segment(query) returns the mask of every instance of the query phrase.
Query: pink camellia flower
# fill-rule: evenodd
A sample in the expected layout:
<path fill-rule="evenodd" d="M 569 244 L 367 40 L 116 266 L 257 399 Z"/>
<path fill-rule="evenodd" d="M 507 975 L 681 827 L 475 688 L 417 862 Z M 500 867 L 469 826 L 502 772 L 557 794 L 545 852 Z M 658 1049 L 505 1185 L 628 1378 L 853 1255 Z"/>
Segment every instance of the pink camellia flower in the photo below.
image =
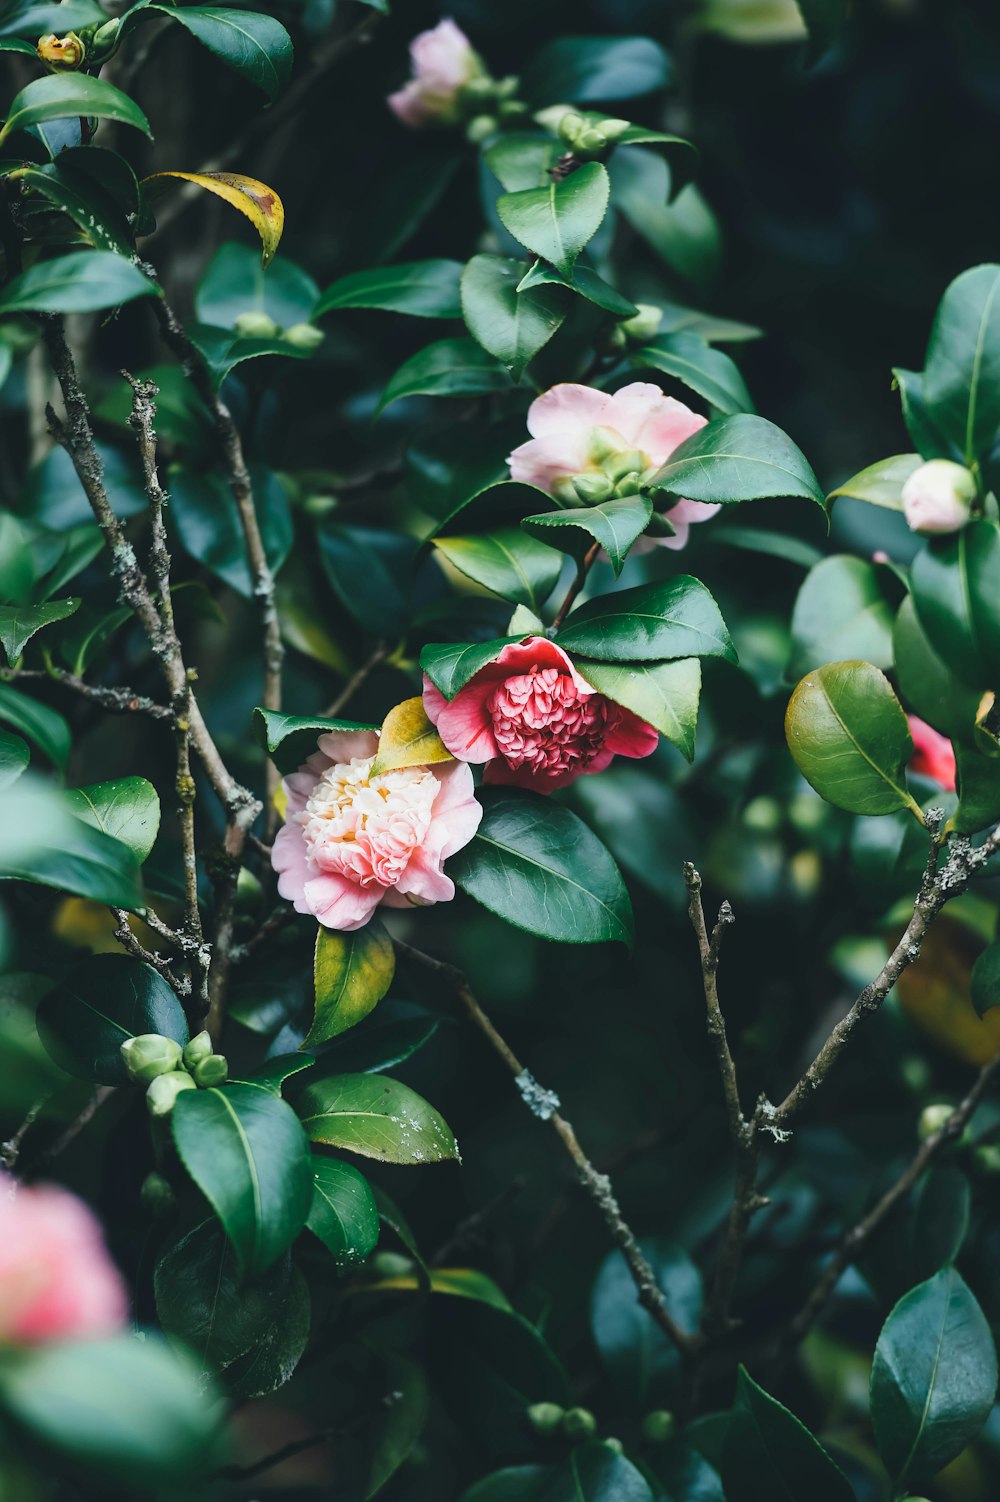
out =
<path fill-rule="evenodd" d="M 86 1205 L 71 1193 L 55 1186 L 19 1187 L 6 1175 L 0 1173 L 0 1341 L 22 1344 L 107 1335 L 122 1327 L 127 1317 L 128 1303 L 124 1282 L 106 1250 L 100 1225 Z"/>
<path fill-rule="evenodd" d="M 679 445 L 705 425 L 707 420 L 651 383 L 637 381 L 612 394 L 578 384 L 565 383 L 554 386 L 537 398 L 528 410 L 527 425 L 532 438 L 514 450 L 508 458 L 512 480 L 530 484 L 556 496 L 577 477 L 590 476 L 607 481 L 607 496 L 629 475 L 643 476 L 660 468 Z M 666 514 L 676 533 L 669 537 L 643 538 L 637 546 L 658 544 L 677 550 L 685 545 L 691 524 L 707 521 L 720 507 L 681 498 Z"/>
<path fill-rule="evenodd" d="M 600 695 L 583 679 L 564 650 L 541 636 L 505 646 L 497 659 L 476 673 L 450 703 L 425 676 L 423 705 L 447 748 L 464 761 L 486 764 L 485 783 L 514 785 L 546 793 L 570 783 L 580 775 L 604 770 L 616 754 L 640 759 L 652 753 L 658 742 L 658 732 L 635 714 Z"/>
<path fill-rule="evenodd" d="M 920 465 L 908 476 L 901 489 L 901 503 L 905 519 L 911 530 L 925 535 L 948 534 L 960 529 L 970 520 L 972 504 L 976 497 L 975 477 L 965 466 L 943 459 L 933 459 Z"/>
<path fill-rule="evenodd" d="M 286 821 L 273 843 L 272 865 L 279 874 L 278 891 L 301 913 L 311 914 L 325 927 L 348 932 L 365 926 L 380 903 L 399 908 L 451 900 L 455 885 L 442 869 L 443 861 L 466 845 L 476 832 L 483 810 L 475 798 L 470 768 L 462 762 L 405 768 L 370 776 L 379 741 L 374 731 L 325 733 L 305 765 L 282 783 L 287 798 Z"/>
<path fill-rule="evenodd" d="M 388 97 L 388 105 L 405 124 L 418 128 L 434 122 L 448 123 L 457 117 L 457 97 L 464 86 L 482 73 L 482 65 L 464 33 L 449 19 L 444 19 L 435 27 L 416 36 L 410 46 L 413 77 L 398 91 Z"/>
<path fill-rule="evenodd" d="M 956 760 L 951 741 L 917 716 L 910 714 L 907 719 L 915 750 L 909 764 L 914 772 L 928 777 L 937 782 L 943 790 L 953 792 L 956 788 Z"/>

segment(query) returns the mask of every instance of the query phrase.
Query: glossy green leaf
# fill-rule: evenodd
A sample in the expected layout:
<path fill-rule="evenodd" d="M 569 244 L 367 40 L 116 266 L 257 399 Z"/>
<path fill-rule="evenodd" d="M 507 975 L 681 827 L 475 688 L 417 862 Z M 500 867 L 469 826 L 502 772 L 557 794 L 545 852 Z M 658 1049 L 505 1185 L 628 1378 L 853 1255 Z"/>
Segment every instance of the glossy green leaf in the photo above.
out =
<path fill-rule="evenodd" d="M 20 655 L 27 642 L 42 628 L 70 616 L 79 608 L 80 599 L 72 597 L 37 605 L 14 605 L 0 606 L 0 638 L 9 663 L 13 664 Z"/>
<path fill-rule="evenodd" d="M 446 699 L 452 699 L 459 691 L 480 669 L 496 659 L 506 645 L 519 641 L 520 637 L 512 636 L 481 643 L 429 643 L 420 654 L 420 666 Z"/>
<path fill-rule="evenodd" d="M 173 467 L 169 476 L 170 504 L 169 515 L 186 551 L 247 599 L 253 597 L 254 585 L 247 559 L 246 543 L 236 504 L 226 483 L 220 475 Z M 290 552 L 293 541 L 293 528 L 284 486 L 274 473 L 254 468 L 251 475 L 258 518 L 265 549 L 272 572 L 277 573 Z"/>
<path fill-rule="evenodd" d="M 970 998 L 977 1012 L 981 1016 L 987 1011 L 1000 1004 L 1000 940 L 993 940 L 979 956 L 974 964 L 970 980 Z"/>
<path fill-rule="evenodd" d="M 736 653 L 717 604 L 705 586 L 691 576 L 681 575 L 663 583 L 644 585 L 599 597 L 571 612 L 556 639 L 565 650 L 606 662 L 628 662 L 708 656 L 720 656 L 735 662 Z"/>
<path fill-rule="evenodd" d="M 885 814 L 904 807 L 920 813 L 906 787 L 905 766 L 914 749 L 903 710 L 883 672 L 861 660 L 826 664 L 802 679 L 789 701 L 785 725 L 788 746 L 801 773 L 824 799 L 850 812 L 869 815 Z"/>
<path fill-rule="evenodd" d="M 980 698 L 979 692 L 966 686 L 945 664 L 931 646 L 917 616 L 913 595 L 907 595 L 900 607 L 893 627 L 893 659 L 899 692 L 905 704 L 935 729 L 951 738 L 970 737 L 976 717 Z"/>
<path fill-rule="evenodd" d="M 278 1096 L 282 1096 L 282 1088 L 286 1080 L 308 1068 L 314 1067 L 317 1061 L 313 1055 L 301 1053 L 295 1053 L 276 1056 L 268 1059 L 246 1076 L 243 1082 L 271 1090 Z"/>
<path fill-rule="evenodd" d="M 462 1494 L 460 1502 L 653 1502 L 653 1494 L 643 1474 L 623 1455 L 599 1442 L 591 1442 L 575 1448 L 555 1465 L 522 1465 L 509 1467 L 484 1478 Z"/>
<path fill-rule="evenodd" d="M 283 90 L 291 74 L 293 55 L 291 40 L 284 26 L 273 17 L 258 12 L 218 7 L 158 5 L 153 3 L 149 8 L 168 16 L 182 25 L 221 61 L 264 92 L 272 102 Z"/>
<path fill-rule="evenodd" d="M 564 276 L 553 267 L 537 260 L 517 285 L 519 291 L 546 285 L 566 288 L 617 318 L 629 318 L 639 311 L 637 306 L 589 267 L 576 263 L 571 276 Z"/>
<path fill-rule="evenodd" d="M 630 946 L 634 935 L 631 902 L 617 866 L 604 845 L 574 813 L 538 794 L 512 789 L 491 789 L 483 791 L 484 816 L 475 837 L 449 861 L 449 873 L 459 887 L 483 906 L 515 926 L 548 939 L 568 943 L 595 943 L 616 940 Z"/>
<path fill-rule="evenodd" d="M 949 285 L 937 311 L 932 329 L 923 380 L 923 393 L 936 426 L 968 465 L 991 449 L 1000 423 L 1000 265 L 980 265 L 964 272 Z"/>
<path fill-rule="evenodd" d="M 509 193 L 541 187 L 549 181 L 549 170 L 556 164 L 564 149 L 563 143 L 549 135 L 538 132 L 510 132 L 498 136 L 484 148 L 483 157 L 502 187 Z"/>
<path fill-rule="evenodd" d="M 763 418 L 746 414 L 720 418 L 713 421 L 679 445 L 654 479 L 654 487 L 685 498 L 705 502 L 729 503 L 774 496 L 810 498 L 822 507 L 825 503 L 824 493 L 804 456 L 782 430 Z"/>
<path fill-rule="evenodd" d="M 122 256 L 106 250 L 82 250 L 38 262 L 11 280 L 0 293 L 0 313 L 26 312 L 83 313 L 114 307 L 143 296 L 157 295 L 157 288 L 138 268 Z"/>
<path fill-rule="evenodd" d="M 120 1052 L 121 1044 L 131 1037 L 155 1032 L 184 1045 L 188 1040 L 188 1026 L 180 1001 L 166 981 L 152 967 L 131 956 L 106 954 L 92 956 L 70 970 L 41 1001 L 37 1012 L 38 1030 L 48 1052 L 60 1066 L 75 1076 L 102 1084 L 121 1085 L 129 1080 Z"/>
<path fill-rule="evenodd" d="M 119 254 L 128 257 L 134 254 L 134 238 L 125 212 L 106 189 L 91 176 L 82 171 L 75 171 L 61 160 L 41 167 L 29 169 L 22 180 L 25 186 L 40 194 L 72 218 L 94 248 Z"/>
<path fill-rule="evenodd" d="M 72 811 L 86 823 L 126 845 L 140 864 L 148 857 L 158 833 L 160 821 L 160 802 L 155 787 L 143 777 L 132 776 L 68 791 L 66 797 Z"/>
<path fill-rule="evenodd" d="M 290 715 L 257 707 L 254 712 L 255 729 L 265 748 L 281 771 L 286 774 L 295 771 L 316 751 L 319 738 L 324 734 L 336 731 L 354 732 L 359 731 L 376 731 L 378 727 L 341 719 L 315 718 Z"/>
<path fill-rule="evenodd" d="M 545 104 L 564 99 L 577 104 L 619 100 L 640 96 L 665 86 L 670 77 L 670 60 L 663 47 L 646 36 L 560 36 L 542 48 L 530 62 L 524 73 L 524 85 L 529 98 Z"/>
<path fill-rule="evenodd" d="M 911 1283 L 915 1275 L 921 1282 L 956 1261 L 969 1228 L 971 1205 L 971 1190 L 967 1176 L 956 1163 L 938 1162 L 930 1167 L 921 1180 L 915 1192 L 910 1229 L 909 1265 Z"/>
<path fill-rule="evenodd" d="M 512 526 L 476 536 L 448 536 L 434 538 L 434 545 L 438 553 L 467 577 L 504 599 L 516 604 L 523 604 L 537 612 L 554 587 L 562 570 L 563 560 L 557 551 Z"/>
<path fill-rule="evenodd" d="M 396 400 L 415 395 L 439 396 L 483 395 L 510 389 L 512 379 L 507 369 L 470 337 L 441 340 L 426 347 L 410 358 L 396 371 L 383 392 L 378 409 L 379 413 Z"/>
<path fill-rule="evenodd" d="M 132 99 L 110 83 L 81 72 L 60 72 L 35 79 L 20 90 L 11 102 L 6 121 L 0 133 L 0 146 L 13 133 L 41 123 L 73 117 L 95 117 L 114 120 L 133 126 L 151 137 L 149 122 L 141 109 Z"/>
<path fill-rule="evenodd" d="M 955 741 L 956 780 L 959 802 L 953 818 L 956 831 L 961 834 L 971 834 L 1000 822 L 1000 760 L 994 755 L 983 754 L 975 745 L 960 741 Z"/>
<path fill-rule="evenodd" d="M 424 707 L 422 696 L 418 694 L 397 704 L 386 716 L 380 729 L 378 749 L 369 775 L 373 777 L 398 769 L 447 763 L 454 760 L 428 716 Z"/>
<path fill-rule="evenodd" d="M 810 1502 L 855 1502 L 855 1494 L 846 1477 L 827 1452 L 792 1413 L 755 1383 L 741 1366 L 737 1387 L 736 1399 L 723 1447 L 722 1476 L 727 1502 L 762 1502 L 762 1498 L 808 1498 Z"/>
<path fill-rule="evenodd" d="M 17 779 L 29 764 L 30 756 L 30 749 L 26 741 L 20 736 L 0 730 L 0 790 L 6 788 Z"/>
<path fill-rule="evenodd" d="M 909 477 L 924 461 L 920 454 L 900 454 L 874 463 L 840 485 L 829 494 L 828 501 L 841 496 L 867 502 L 880 507 L 898 511 L 902 509 L 901 493 L 903 485 Z"/>
<path fill-rule="evenodd" d="M 249 312 L 264 313 L 283 329 L 314 319 L 320 291 L 311 275 L 281 254 L 265 268 L 258 253 L 248 245 L 229 242 L 219 247 L 199 283 L 195 295 L 195 311 L 198 323 L 231 329 L 242 314 Z"/>
<path fill-rule="evenodd" d="M 74 816 L 66 800 L 52 789 L 39 818 L 29 804 L 21 804 L 25 795 L 20 785 L 8 791 L 10 806 L 1 816 L 23 821 L 0 857 L 0 880 L 24 880 L 140 914 L 145 910 L 145 898 L 138 864 L 129 848 Z"/>
<path fill-rule="evenodd" d="M 609 165 L 613 206 L 672 272 L 697 285 L 713 284 L 722 266 L 722 233 L 715 215 L 695 184 L 688 183 L 675 193 L 678 177 L 673 160 L 668 164 L 661 152 L 638 145 L 615 153 Z M 690 153 L 685 151 L 677 165 L 682 179 L 688 171 Z"/>
<path fill-rule="evenodd" d="M 997 1359 L 991 1330 L 973 1294 L 954 1267 L 946 1267 L 903 1297 L 886 1320 L 878 1340 L 871 1372 L 871 1413 L 881 1456 L 897 1488 L 908 1482 L 929 1479 L 953 1459 L 978 1435 L 991 1411 L 997 1389 Z"/>
<path fill-rule="evenodd" d="M 496 1283 L 476 1268 L 444 1268 L 436 1267 L 426 1271 L 422 1267 L 411 1273 L 394 1274 L 365 1285 L 363 1291 L 377 1293 L 384 1291 L 426 1291 L 451 1297 L 466 1298 L 506 1312 L 512 1312 L 510 1303 Z"/>
<path fill-rule="evenodd" d="M 836 555 L 825 559 L 809 572 L 798 593 L 792 615 L 792 650 L 788 672 L 796 680 L 805 673 L 826 663 L 858 658 L 888 670 L 893 664 L 892 632 L 893 612 L 880 588 L 877 570 L 867 561 L 847 555 Z"/>
<path fill-rule="evenodd" d="M 290 358 L 298 360 L 309 360 L 316 350 L 298 347 L 284 339 L 280 334 L 272 338 L 243 338 L 229 330 L 202 325 L 193 325 L 188 328 L 189 335 L 203 356 L 213 377 L 214 386 L 218 389 L 229 374 L 239 365 L 250 360 L 269 357 Z"/>
<path fill-rule="evenodd" d="M 724 414 L 754 413 L 755 407 L 739 369 L 729 356 L 713 348 L 695 334 L 676 333 L 661 336 L 631 353 L 631 363 L 636 366 L 653 368 L 675 378 Z"/>
<path fill-rule="evenodd" d="M 571 553 L 579 560 L 595 540 L 604 549 L 616 577 L 620 574 L 628 552 L 645 530 L 652 514 L 652 504 L 647 496 L 634 495 L 606 501 L 596 506 L 544 512 L 524 518 L 522 525 L 529 533 L 549 543 L 550 547 Z"/>
<path fill-rule="evenodd" d="M 410 606 L 409 594 L 417 543 L 405 534 L 341 523 L 325 516 L 318 525 L 319 560 L 326 577 L 343 606 L 363 629 L 378 637 L 390 637 L 403 634 L 408 623 Z"/>
<path fill-rule="evenodd" d="M 668 1382 L 678 1373 L 679 1361 L 677 1350 L 636 1297 L 635 1286 L 627 1265 L 618 1253 L 613 1251 L 604 1258 L 594 1283 L 590 1303 L 590 1329 L 604 1368 L 622 1399 L 644 1410 L 656 1407 L 669 1396 Z M 703 1306 L 703 1278 L 689 1255 L 679 1246 L 662 1237 L 643 1239 L 642 1249 L 653 1270 L 656 1283 L 679 1327 L 692 1332 L 698 1328 Z"/>
<path fill-rule="evenodd" d="M 297 1104 L 304 1128 L 311 1140 L 385 1162 L 407 1164 L 435 1162 L 459 1157 L 454 1135 L 438 1112 L 411 1088 L 384 1076 L 365 1073 L 333 1076 L 308 1086 Z"/>
<path fill-rule="evenodd" d="M 311 1158 L 307 1140 L 292 1108 L 265 1088 L 235 1082 L 219 1088 L 188 1090 L 178 1097 L 170 1117 L 174 1145 L 188 1173 L 212 1205 L 234 1247 L 241 1267 L 250 1274 L 262 1272 L 294 1241 L 308 1216 L 312 1193 Z"/>
<path fill-rule="evenodd" d="M 606 170 L 600 163 L 590 162 L 579 168 L 567 177 L 551 181 L 547 186 L 503 195 L 497 200 L 497 212 L 503 224 L 513 237 L 535 254 L 550 262 L 565 275 L 570 275 L 578 255 L 600 227 L 608 206 L 610 186 Z"/>
<path fill-rule="evenodd" d="M 315 1000 L 314 1017 L 303 1046 L 312 1046 L 336 1036 L 354 1026 L 370 1013 L 386 993 L 392 981 L 395 968 L 395 951 L 385 928 L 376 917 L 364 927 L 346 934 L 319 926 L 316 942 L 314 970 L 315 980 Z"/>
<path fill-rule="evenodd" d="M 949 442 L 938 426 L 934 416 L 927 403 L 923 374 L 900 368 L 894 368 L 892 374 L 899 392 L 904 419 L 911 439 L 923 458 L 944 457 L 961 460 L 963 451 Z"/>
<path fill-rule="evenodd" d="M 551 287 L 540 286 L 522 290 L 518 287 L 523 273 L 523 263 L 510 258 L 488 255 L 476 255 L 465 266 L 461 283 L 462 316 L 470 332 L 479 343 L 519 379 L 526 366 L 555 333 L 565 319 L 567 308 L 564 294 Z"/>
<path fill-rule="evenodd" d="M 390 266 L 381 266 L 341 277 L 322 293 L 314 311 L 314 317 L 339 309 L 376 309 L 404 313 L 414 316 L 452 319 L 462 317 L 460 290 L 462 263 L 454 260 L 436 259 Z"/>
<path fill-rule="evenodd" d="M 613 664 L 595 662 L 580 658 L 575 664 L 578 671 L 599 693 L 630 710 L 667 737 L 690 762 L 694 759 L 696 729 L 701 687 L 701 664 L 698 658 L 684 658 L 666 662 Z"/>
<path fill-rule="evenodd" d="M 339 1074 L 361 1072 L 382 1072 L 402 1062 L 423 1047 L 437 1031 L 441 1019 L 423 1008 L 392 1000 L 384 1000 L 376 1012 L 361 1027 L 339 1037 L 335 1045 L 324 1052 L 323 1069 Z"/>
<path fill-rule="evenodd" d="M 378 1211 L 371 1189 L 362 1174 L 351 1165 L 316 1154 L 312 1159 L 313 1182 L 312 1204 L 306 1223 L 308 1228 L 329 1250 L 339 1271 L 346 1272 L 358 1266 L 374 1249 L 378 1241 L 380 1224 Z"/>
<path fill-rule="evenodd" d="M 1000 670 L 1000 526 L 990 519 L 981 519 L 966 526 L 956 534 L 931 540 L 914 558 L 911 576 L 912 593 L 918 619 L 932 646 L 952 672 L 972 686 L 983 689 L 993 688 Z"/>

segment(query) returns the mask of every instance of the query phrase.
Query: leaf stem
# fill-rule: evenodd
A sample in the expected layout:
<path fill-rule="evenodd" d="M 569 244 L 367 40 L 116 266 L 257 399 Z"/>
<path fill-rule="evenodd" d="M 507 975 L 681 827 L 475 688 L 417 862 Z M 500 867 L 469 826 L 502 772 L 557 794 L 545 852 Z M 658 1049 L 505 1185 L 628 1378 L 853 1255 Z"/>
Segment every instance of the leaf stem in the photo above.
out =
<path fill-rule="evenodd" d="M 594 542 L 584 555 L 578 566 L 576 575 L 547 633 L 553 637 L 562 625 L 585 583 L 590 570 L 597 558 L 601 546 L 599 542 Z"/>

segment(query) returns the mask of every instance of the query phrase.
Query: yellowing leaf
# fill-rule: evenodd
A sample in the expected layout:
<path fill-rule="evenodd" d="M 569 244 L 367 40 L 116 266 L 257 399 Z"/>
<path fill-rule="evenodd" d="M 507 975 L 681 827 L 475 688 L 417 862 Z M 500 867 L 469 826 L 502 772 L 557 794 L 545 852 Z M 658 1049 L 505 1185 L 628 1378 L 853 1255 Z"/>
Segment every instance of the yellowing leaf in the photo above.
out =
<path fill-rule="evenodd" d="M 975 934 L 953 918 L 945 917 L 938 920 L 923 942 L 919 959 L 900 976 L 896 988 L 902 1010 L 912 1023 L 940 1048 L 970 1065 L 981 1067 L 995 1057 L 1000 1048 L 1000 1008 L 995 1008 L 978 1017 L 970 998 L 970 981 L 972 966 L 983 946 Z"/>
<path fill-rule="evenodd" d="M 508 1312 L 512 1306 L 492 1279 L 475 1269 L 463 1268 L 433 1268 L 428 1271 L 430 1292 L 468 1298 Z M 393 1291 L 419 1292 L 429 1285 L 415 1272 L 385 1277 L 372 1282 L 358 1284 L 350 1291 L 357 1294 Z"/>
<path fill-rule="evenodd" d="M 387 716 L 381 728 L 378 752 L 370 774 L 374 776 L 396 769 L 445 762 L 453 759 L 427 716 L 421 697 L 417 696 L 399 703 Z"/>
<path fill-rule="evenodd" d="M 243 174 L 218 172 L 208 173 L 193 173 L 177 171 L 164 171 L 143 179 L 143 187 L 155 198 L 171 186 L 162 179 L 176 179 L 190 182 L 219 196 L 247 217 L 258 231 L 263 246 L 263 266 L 267 266 L 277 250 L 284 226 L 284 210 L 282 202 L 275 191 L 262 182 Z"/>

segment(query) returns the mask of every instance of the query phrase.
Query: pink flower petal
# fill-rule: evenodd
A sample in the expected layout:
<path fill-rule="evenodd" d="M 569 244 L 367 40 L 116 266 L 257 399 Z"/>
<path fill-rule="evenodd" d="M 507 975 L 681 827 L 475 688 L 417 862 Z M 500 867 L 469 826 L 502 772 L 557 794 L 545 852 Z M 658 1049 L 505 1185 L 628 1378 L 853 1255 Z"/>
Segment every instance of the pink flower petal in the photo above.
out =
<path fill-rule="evenodd" d="M 703 523 L 715 515 L 721 508 L 720 504 L 698 502 L 682 498 L 665 514 L 675 529 L 674 535 L 667 537 L 657 537 L 650 540 L 656 544 L 674 550 L 678 550 L 684 547 L 688 540 L 690 525 Z"/>
<path fill-rule="evenodd" d="M 621 755 L 633 758 L 643 758 L 653 753 L 659 742 L 659 732 L 633 712 L 621 706 L 617 706 L 619 719 L 610 727 L 605 746 L 611 755 Z M 600 770 L 595 763 L 588 767 L 588 771 Z"/>
<path fill-rule="evenodd" d="M 286 900 L 291 901 L 297 913 L 309 913 L 310 909 L 305 897 L 305 886 L 311 874 L 306 847 L 301 826 L 294 823 L 286 823 L 278 831 L 272 846 L 271 860 L 273 869 L 278 873 L 278 892 Z"/>
<path fill-rule="evenodd" d="M 533 401 L 527 415 L 528 432 L 536 439 L 579 433 L 587 435 L 595 427 L 609 425 L 608 414 L 612 398 L 605 392 L 579 384 L 562 383 L 554 386 Z"/>
<path fill-rule="evenodd" d="M 387 888 L 376 885 L 366 888 L 339 874 L 324 874 L 307 881 L 303 892 L 308 909 L 322 926 L 344 932 L 354 931 L 366 925 L 384 896 Z"/>
<path fill-rule="evenodd" d="M 339 764 L 348 763 L 355 758 L 363 759 L 375 755 L 378 747 L 378 737 L 376 733 L 368 731 L 334 731 L 321 735 L 318 742 L 320 751 L 329 759 L 330 764 Z"/>

